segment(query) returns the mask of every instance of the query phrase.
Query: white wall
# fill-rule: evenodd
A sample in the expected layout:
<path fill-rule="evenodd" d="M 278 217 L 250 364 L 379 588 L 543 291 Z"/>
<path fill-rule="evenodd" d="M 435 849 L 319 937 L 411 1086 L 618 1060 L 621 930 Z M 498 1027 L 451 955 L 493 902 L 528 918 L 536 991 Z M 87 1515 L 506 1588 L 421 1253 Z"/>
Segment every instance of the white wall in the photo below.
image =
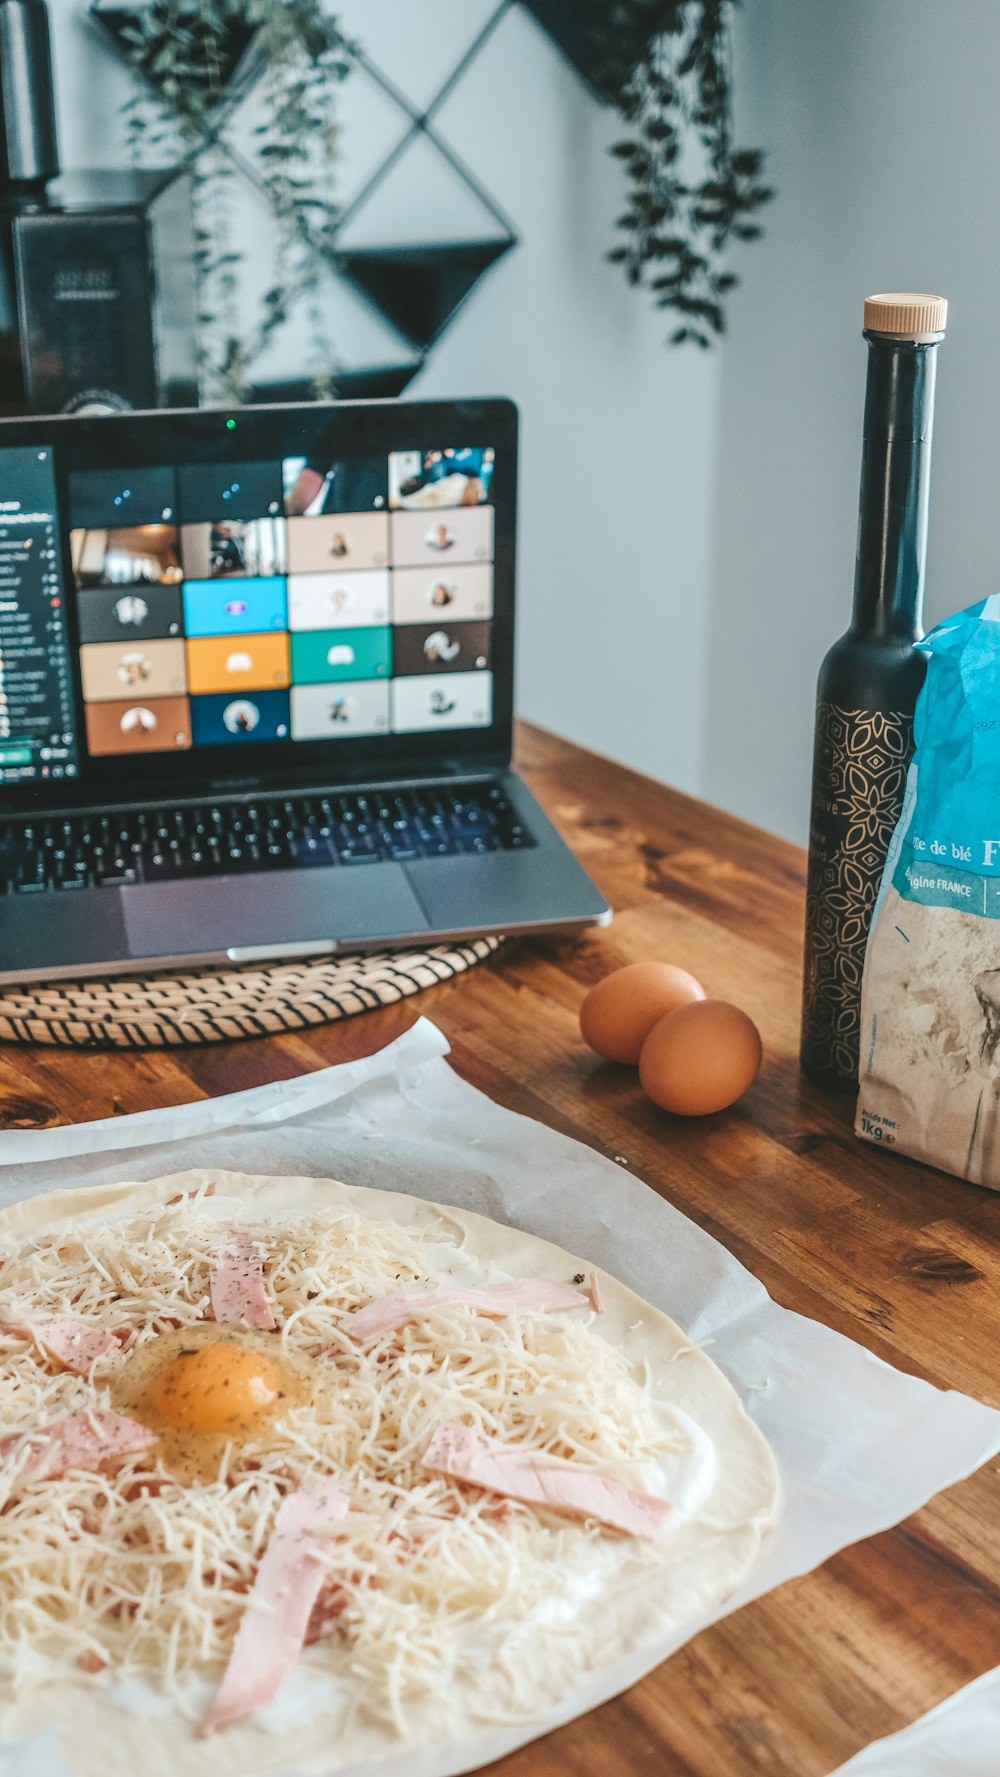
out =
<path fill-rule="evenodd" d="M 997 202 L 1000 132 L 996 72 L 1000 57 L 1000 6 L 990 0 L 745 0 L 736 58 L 741 135 L 766 144 L 778 198 L 766 214 L 767 240 L 739 256 L 744 283 L 732 302 L 730 339 L 723 354 L 712 601 L 705 710 L 703 788 L 709 798 L 794 838 L 806 831 L 814 687 L 821 655 L 847 625 L 851 603 L 866 352 L 860 333 L 863 297 L 876 289 L 926 290 L 950 297 L 949 335 L 940 349 L 927 576 L 927 622 L 997 590 L 1000 462 L 1000 207 Z"/>
<path fill-rule="evenodd" d="M 847 624 L 851 600 L 866 351 L 860 335 L 862 297 L 876 288 L 932 289 L 951 298 L 949 336 L 941 350 L 928 569 L 928 620 L 995 590 L 1000 520 L 1000 363 L 998 321 L 1000 113 L 994 85 L 1000 54 L 1000 4 L 986 0 L 746 0 L 737 18 L 736 71 L 739 134 L 766 147 L 778 198 L 766 214 L 766 239 L 739 252 L 728 344 L 712 357 L 661 346 L 669 326 L 601 260 L 621 201 L 620 175 L 605 151 L 617 129 L 521 8 L 513 8 L 441 115 L 438 126 L 514 220 L 523 241 L 481 284 L 410 389 L 415 396 L 509 393 L 524 412 L 518 704 L 526 715 L 788 835 L 805 834 L 815 675 L 825 649 Z M 489 1 L 342 0 L 340 18 L 416 102 L 424 103 L 493 9 Z M 113 164 L 120 151 L 119 105 L 130 88 L 76 0 L 51 0 L 65 163 Z M 344 92 L 341 196 L 345 201 L 398 128 L 398 117 L 354 76 Z M 361 324 L 338 309 L 334 332 Z"/>
<path fill-rule="evenodd" d="M 718 361 L 666 351 L 660 343 L 668 328 L 602 259 L 621 205 L 620 173 L 605 151 L 616 129 L 524 13 L 510 12 L 495 43 L 458 91 L 441 118 L 523 231 L 522 243 L 486 283 L 435 352 L 413 391 L 428 395 L 508 391 L 519 401 L 523 415 L 519 700 L 525 715 L 692 791 L 699 786 L 701 701 L 708 605 L 709 518 Z"/>
<path fill-rule="evenodd" d="M 699 787 L 704 667 L 708 617 L 709 531 L 719 360 L 662 349 L 667 326 L 603 259 L 622 200 L 621 173 L 605 152 L 617 129 L 525 12 L 514 7 L 440 114 L 438 127 L 511 217 L 523 240 L 477 289 L 408 392 L 424 397 L 506 393 L 519 403 L 523 415 L 518 704 L 525 715 L 693 791 Z M 346 0 L 336 9 L 343 25 L 418 103 L 424 102 L 494 8 L 487 0 L 442 0 L 416 9 L 409 0 Z M 51 0 L 64 165 L 115 164 L 122 150 L 118 109 L 130 86 L 76 0 Z M 348 199 L 379 147 L 398 131 L 398 119 L 355 74 L 344 93 L 342 199 Z M 333 328 L 355 326 L 358 317 L 336 314 Z"/>

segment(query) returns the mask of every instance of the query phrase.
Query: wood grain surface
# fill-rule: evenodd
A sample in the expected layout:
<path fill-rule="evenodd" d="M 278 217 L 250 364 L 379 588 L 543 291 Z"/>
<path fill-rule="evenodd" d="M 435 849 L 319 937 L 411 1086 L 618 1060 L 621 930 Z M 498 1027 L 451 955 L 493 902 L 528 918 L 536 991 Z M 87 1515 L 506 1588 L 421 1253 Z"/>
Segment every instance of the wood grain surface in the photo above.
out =
<path fill-rule="evenodd" d="M 847 1333 L 896 1366 L 1000 1406 L 1000 1197 L 854 1141 L 851 1101 L 811 1088 L 797 1068 L 804 859 L 798 849 L 533 728 L 521 726 L 518 759 L 524 774 L 617 911 L 612 927 L 581 939 L 511 940 L 492 962 L 403 1004 L 307 1033 L 209 1048 L 129 1055 L 16 1048 L 0 1049 L 0 1127 L 28 1128 L 130 1112 L 233 1091 L 372 1052 L 426 1013 L 445 1030 L 458 1071 L 501 1103 L 578 1138 L 629 1168 L 721 1241 L 762 1280 L 777 1301 Z M 496 1777 L 823 1777 L 863 1745 L 904 1725 L 1000 1659 L 1000 1468 L 993 1462 L 894 1530 L 860 1544 L 707 1631 L 624 1696 L 488 1769 Z M 577 1010 L 586 989 L 614 966 L 651 957 L 676 961 L 755 1017 L 766 1045 L 761 1077 L 736 1109 L 692 1123 L 669 1117 L 644 1101 L 632 1071 L 599 1062 L 578 1039 Z"/>

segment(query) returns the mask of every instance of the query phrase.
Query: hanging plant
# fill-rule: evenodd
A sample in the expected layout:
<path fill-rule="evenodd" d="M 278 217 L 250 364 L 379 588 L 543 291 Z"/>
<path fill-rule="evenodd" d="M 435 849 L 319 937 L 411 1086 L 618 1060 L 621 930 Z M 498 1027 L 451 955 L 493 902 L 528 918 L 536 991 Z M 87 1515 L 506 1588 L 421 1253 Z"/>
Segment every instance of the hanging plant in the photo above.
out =
<path fill-rule="evenodd" d="M 598 29 L 607 45 L 601 84 L 632 128 L 610 151 L 624 163 L 629 188 L 627 208 L 615 224 L 625 237 L 607 256 L 623 268 L 630 284 L 649 289 L 657 307 L 675 312 L 680 323 L 669 337 L 672 345 L 690 341 L 704 348 L 725 331 L 725 299 L 739 281 L 725 260 L 730 244 L 751 242 L 764 232 L 754 217 L 774 194 L 762 180 L 764 157 L 760 149 L 737 146 L 733 140 L 729 27 L 734 0 L 619 0 L 600 8 L 604 18 Z"/>
<path fill-rule="evenodd" d="M 320 0 L 150 0 L 149 4 L 116 19 L 115 35 L 143 84 L 125 107 L 128 142 L 138 163 L 167 149 L 184 157 L 192 173 L 203 398 L 235 405 L 247 398 L 252 364 L 298 305 L 305 307 L 307 367 L 317 396 L 330 394 L 335 365 L 319 294 L 321 275 L 331 252 L 336 213 L 331 197 L 337 152 L 333 93 L 349 70 L 348 45 Z M 262 120 L 254 127 L 254 152 L 246 170 L 268 200 L 278 226 L 274 276 L 249 327 L 240 272 L 244 256 L 236 242 L 235 175 L 241 159 L 233 140 L 232 119 L 248 84 L 241 75 L 261 71 L 255 96 Z"/>

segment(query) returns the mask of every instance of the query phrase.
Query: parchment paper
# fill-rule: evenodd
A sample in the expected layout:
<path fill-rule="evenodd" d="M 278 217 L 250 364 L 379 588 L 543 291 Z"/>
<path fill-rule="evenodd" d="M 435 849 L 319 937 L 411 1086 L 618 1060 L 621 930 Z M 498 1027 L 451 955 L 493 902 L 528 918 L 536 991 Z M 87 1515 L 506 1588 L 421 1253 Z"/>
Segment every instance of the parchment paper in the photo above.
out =
<path fill-rule="evenodd" d="M 891 1527 L 1000 1450 L 1000 1412 L 897 1371 L 851 1340 L 773 1303 L 762 1285 L 718 1243 L 623 1168 L 569 1139 L 498 1107 L 451 1071 L 443 1033 L 422 1018 L 405 1035 L 373 1057 L 220 1099 L 49 1131 L 0 1133 L 0 1204 L 68 1185 L 149 1178 L 194 1166 L 340 1178 L 348 1183 L 402 1191 L 461 1206 L 569 1247 L 623 1280 L 705 1342 L 773 1448 L 783 1475 L 783 1511 L 758 1567 L 717 1616 L 822 1563 L 840 1548 Z M 543 1721 L 365 1768 L 379 1777 L 448 1777 L 477 1768 L 622 1691 L 712 1619 L 596 1674 Z M 64 1777 L 52 1737 L 7 1747 L 0 1764 L 8 1777 Z"/>
<path fill-rule="evenodd" d="M 905 1729 L 871 1744 L 835 1772 L 832 1777 L 996 1777 L 1000 1766 L 1000 1668 L 995 1668 L 972 1682 Z"/>

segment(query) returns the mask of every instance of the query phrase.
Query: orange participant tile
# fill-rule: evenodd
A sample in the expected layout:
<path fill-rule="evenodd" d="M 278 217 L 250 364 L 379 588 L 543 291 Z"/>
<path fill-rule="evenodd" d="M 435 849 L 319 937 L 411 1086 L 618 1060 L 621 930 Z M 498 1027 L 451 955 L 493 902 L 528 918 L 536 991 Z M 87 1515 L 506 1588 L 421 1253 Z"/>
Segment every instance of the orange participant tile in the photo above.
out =
<path fill-rule="evenodd" d="M 86 706 L 87 745 L 92 756 L 187 749 L 192 745 L 189 701 L 187 697 L 144 698 L 140 695 L 129 701 L 91 703 Z"/>
<path fill-rule="evenodd" d="M 188 684 L 191 694 L 226 693 L 287 687 L 290 678 L 288 637 L 286 633 L 274 634 L 252 634 L 192 639 L 187 641 Z"/>

